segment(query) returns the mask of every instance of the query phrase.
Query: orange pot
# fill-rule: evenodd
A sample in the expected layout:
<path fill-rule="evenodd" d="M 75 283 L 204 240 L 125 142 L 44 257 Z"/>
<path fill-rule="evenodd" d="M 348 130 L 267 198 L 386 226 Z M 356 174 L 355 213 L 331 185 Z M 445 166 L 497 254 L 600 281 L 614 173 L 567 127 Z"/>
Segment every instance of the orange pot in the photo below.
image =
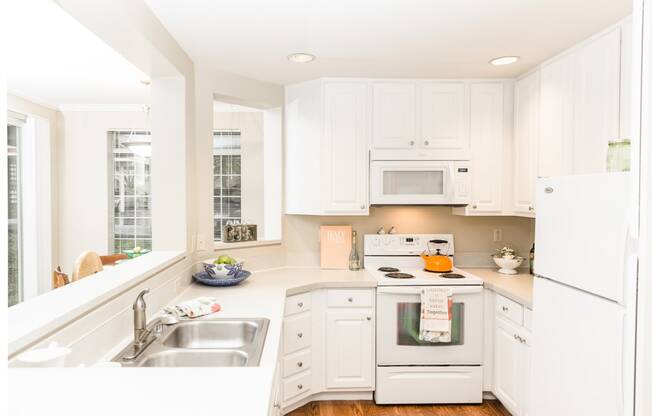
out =
<path fill-rule="evenodd" d="M 445 240 L 432 240 L 429 241 L 427 250 L 422 253 L 421 256 L 424 261 L 424 267 L 427 271 L 441 273 L 451 272 L 453 264 L 447 252 L 449 243 Z M 442 255 L 442 247 L 434 247 L 434 255 L 431 249 L 431 245 L 436 246 L 446 245 L 446 253 Z"/>

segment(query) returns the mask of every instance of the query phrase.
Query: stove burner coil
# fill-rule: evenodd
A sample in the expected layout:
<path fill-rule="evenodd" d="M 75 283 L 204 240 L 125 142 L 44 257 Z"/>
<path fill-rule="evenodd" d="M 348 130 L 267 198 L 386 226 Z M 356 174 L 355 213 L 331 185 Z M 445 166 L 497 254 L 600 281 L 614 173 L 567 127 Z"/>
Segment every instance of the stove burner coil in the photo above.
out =
<path fill-rule="evenodd" d="M 377 270 L 383 272 L 399 272 L 399 270 L 398 268 L 390 267 L 381 267 Z"/>
<path fill-rule="evenodd" d="M 404 279 L 413 278 L 416 276 L 407 273 L 395 272 L 391 272 L 384 275 L 389 278 Z"/>

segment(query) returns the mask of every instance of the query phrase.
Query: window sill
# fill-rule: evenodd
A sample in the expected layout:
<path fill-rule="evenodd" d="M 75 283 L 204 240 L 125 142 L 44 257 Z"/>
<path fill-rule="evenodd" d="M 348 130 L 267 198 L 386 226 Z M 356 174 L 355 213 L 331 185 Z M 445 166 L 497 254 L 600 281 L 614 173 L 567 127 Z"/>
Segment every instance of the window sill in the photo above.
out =
<path fill-rule="evenodd" d="M 239 242 L 227 243 L 220 241 L 215 241 L 213 245 L 213 251 L 221 251 L 227 249 L 237 249 L 253 247 L 258 247 L 278 245 L 282 245 L 282 240 L 259 240 L 255 241 L 249 241 Z"/>
<path fill-rule="evenodd" d="M 109 301 L 115 296 L 180 261 L 185 258 L 185 251 L 154 251 L 115 267 L 105 269 L 101 272 L 60 288 L 48 292 L 20 303 L 8 308 L 8 355 L 12 355 L 51 333 L 69 324 L 90 311 Z"/>

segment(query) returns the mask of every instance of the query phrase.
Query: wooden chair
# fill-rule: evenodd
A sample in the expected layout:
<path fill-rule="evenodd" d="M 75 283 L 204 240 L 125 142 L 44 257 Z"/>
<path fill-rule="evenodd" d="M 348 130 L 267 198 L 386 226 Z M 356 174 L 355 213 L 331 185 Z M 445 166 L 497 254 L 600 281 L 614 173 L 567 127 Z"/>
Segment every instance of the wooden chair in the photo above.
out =
<path fill-rule="evenodd" d="M 72 282 L 76 281 L 88 276 L 99 272 L 103 270 L 102 262 L 99 255 L 97 253 L 90 251 L 85 251 L 76 260 L 72 275 Z"/>
<path fill-rule="evenodd" d="M 63 273 L 60 266 L 56 266 L 58 267 L 53 271 L 53 276 L 52 287 L 55 289 L 64 286 L 70 282 L 69 276 L 65 273 Z"/>
<path fill-rule="evenodd" d="M 118 261 L 128 259 L 128 255 L 123 253 L 118 253 L 120 254 L 114 254 L 110 255 L 100 256 L 101 262 L 103 266 L 107 266 L 107 265 L 111 266 L 116 264 Z"/>

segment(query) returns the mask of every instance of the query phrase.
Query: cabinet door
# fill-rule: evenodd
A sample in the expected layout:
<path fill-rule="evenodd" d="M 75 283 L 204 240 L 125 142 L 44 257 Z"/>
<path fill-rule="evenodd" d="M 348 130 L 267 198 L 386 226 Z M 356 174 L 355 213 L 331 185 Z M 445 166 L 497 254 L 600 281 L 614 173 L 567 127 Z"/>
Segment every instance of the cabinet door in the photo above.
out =
<path fill-rule="evenodd" d="M 616 28 L 578 50 L 578 56 L 576 68 L 575 109 L 575 136 L 573 154 L 573 173 L 578 174 L 601 173 L 606 171 L 606 156 L 609 141 L 618 139 L 619 135 L 620 61 L 620 29 Z"/>
<path fill-rule="evenodd" d="M 530 381 L 531 373 L 531 351 L 530 336 L 529 332 L 525 331 L 521 333 L 522 342 L 520 346 L 519 357 L 519 365 L 520 395 L 521 407 L 519 411 L 519 416 L 527 416 L 531 414 L 530 409 L 530 391 L 531 385 Z"/>
<path fill-rule="evenodd" d="M 540 133 L 538 147 L 538 176 L 545 177 L 567 175 L 572 173 L 573 121 L 574 108 L 573 99 L 574 71 L 576 59 L 576 53 L 570 53 L 541 68 L 540 124 Z"/>
<path fill-rule="evenodd" d="M 500 317 L 496 317 L 495 321 L 494 344 L 494 393 L 501 402 L 512 414 L 517 415 L 522 405 L 520 399 L 521 394 L 519 354 L 521 347 L 521 343 L 516 337 L 516 333 L 515 328 Z"/>
<path fill-rule="evenodd" d="M 419 84 L 419 119 L 418 123 L 419 129 L 419 139 L 418 146 L 426 148 L 460 151 L 468 151 L 469 146 L 468 133 L 468 125 L 466 121 L 465 86 L 464 82 L 429 82 Z"/>
<path fill-rule="evenodd" d="M 521 214 L 534 214 L 534 190 L 536 178 L 538 131 L 539 127 L 539 73 L 538 71 L 516 82 L 515 90 L 515 129 L 514 152 L 514 212 Z"/>
<path fill-rule="evenodd" d="M 471 190 L 471 213 L 500 213 L 502 209 L 503 155 L 503 83 L 473 83 L 470 87 L 470 112 L 471 170 L 472 185 Z"/>
<path fill-rule="evenodd" d="M 322 206 L 325 214 L 368 214 L 368 165 L 367 108 L 368 88 L 366 83 L 344 82 L 335 82 L 324 84 L 324 134 L 322 160 L 324 164 L 322 175 Z"/>
<path fill-rule="evenodd" d="M 359 310 L 328 310 L 326 320 L 326 379 L 326 388 L 357 388 L 372 389 L 374 385 L 375 355 L 375 344 L 373 311 L 369 309 Z"/>
<path fill-rule="evenodd" d="M 375 83 L 373 89 L 372 146 L 376 149 L 410 149 L 416 147 L 416 140 L 415 127 L 416 123 L 415 114 L 415 83 Z"/>

